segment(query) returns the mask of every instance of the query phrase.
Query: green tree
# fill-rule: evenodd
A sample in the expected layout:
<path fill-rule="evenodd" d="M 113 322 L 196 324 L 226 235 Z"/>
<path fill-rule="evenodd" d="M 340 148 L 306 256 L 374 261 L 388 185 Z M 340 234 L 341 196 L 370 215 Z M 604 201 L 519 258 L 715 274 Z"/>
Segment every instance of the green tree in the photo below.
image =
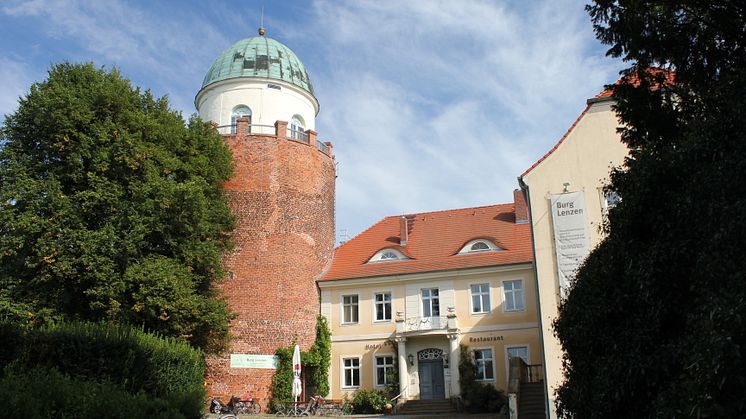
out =
<path fill-rule="evenodd" d="M 574 418 L 649 418 L 714 417 L 733 418 L 746 416 L 746 256 L 746 100 L 746 6 L 741 1 L 623 1 L 597 0 L 588 7 L 599 40 L 611 46 L 608 54 L 631 63 L 621 83 L 614 86 L 615 108 L 623 127 L 619 132 L 631 151 L 624 167 L 613 172 L 609 189 L 619 193 L 623 201 L 610 211 L 606 238 L 591 254 L 580 270 L 554 327 L 565 351 L 565 382 L 558 392 L 559 415 Z"/>
<path fill-rule="evenodd" d="M 206 350 L 225 342 L 230 314 L 225 303 L 216 296 L 212 283 L 222 278 L 221 255 L 229 246 L 229 234 L 234 222 L 220 185 L 232 174 L 231 154 L 217 133 L 195 116 L 186 124 L 179 113 L 170 109 L 166 98 L 157 99 L 135 87 L 116 70 L 97 69 L 91 64 L 62 64 L 51 67 L 47 80 L 33 85 L 15 113 L 7 117 L 0 133 L 0 189 L 0 315 L 35 324 L 62 319 L 101 320 L 133 324 L 164 335 L 181 337 Z"/>

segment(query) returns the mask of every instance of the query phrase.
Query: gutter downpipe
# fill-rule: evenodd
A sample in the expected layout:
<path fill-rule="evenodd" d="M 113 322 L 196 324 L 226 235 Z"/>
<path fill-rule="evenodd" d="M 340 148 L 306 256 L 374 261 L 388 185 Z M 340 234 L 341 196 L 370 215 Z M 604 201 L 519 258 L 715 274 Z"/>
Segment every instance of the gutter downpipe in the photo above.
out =
<path fill-rule="evenodd" d="M 544 392 L 545 418 L 550 419 L 549 392 L 547 374 L 547 360 L 545 351 L 544 338 L 543 320 L 540 301 L 538 272 L 536 264 L 536 252 L 534 232 L 531 199 L 529 191 L 529 187 L 524 181 L 521 175 L 517 179 L 520 186 L 525 195 L 530 226 L 531 238 L 533 272 L 536 292 L 536 303 L 538 320 L 540 331 L 539 341 L 542 360 L 544 367 Z"/>

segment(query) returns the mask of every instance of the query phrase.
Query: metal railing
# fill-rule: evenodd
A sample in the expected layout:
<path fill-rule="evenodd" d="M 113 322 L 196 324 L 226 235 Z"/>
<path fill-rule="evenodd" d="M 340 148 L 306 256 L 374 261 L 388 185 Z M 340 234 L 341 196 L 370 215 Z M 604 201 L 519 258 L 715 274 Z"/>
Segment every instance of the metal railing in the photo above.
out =
<path fill-rule="evenodd" d="M 261 134 L 276 135 L 276 129 L 274 125 L 252 124 L 248 124 L 248 133 L 255 134 Z M 216 128 L 219 134 L 237 134 L 237 124 L 230 124 L 226 125 L 217 126 Z"/>
<path fill-rule="evenodd" d="M 288 132 L 288 138 L 297 141 L 302 142 L 308 144 L 309 142 L 309 134 L 303 131 L 294 129 L 291 128 Z"/>
<path fill-rule="evenodd" d="M 328 155 L 330 150 L 329 151 L 329 146 L 323 142 L 317 140 L 316 143 L 316 148 L 323 153 Z"/>
<path fill-rule="evenodd" d="M 406 319 L 404 323 L 405 332 L 406 331 L 435 330 L 446 329 L 448 324 L 446 316 L 436 316 L 434 317 L 411 317 Z"/>

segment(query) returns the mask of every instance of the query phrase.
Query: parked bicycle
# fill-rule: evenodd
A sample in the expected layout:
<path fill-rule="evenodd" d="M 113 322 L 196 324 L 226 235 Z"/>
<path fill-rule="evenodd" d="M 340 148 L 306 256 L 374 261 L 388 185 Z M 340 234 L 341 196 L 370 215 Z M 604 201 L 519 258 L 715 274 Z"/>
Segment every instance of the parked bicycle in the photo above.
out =
<path fill-rule="evenodd" d="M 320 395 L 310 398 L 308 403 L 303 403 L 297 402 L 276 406 L 276 416 L 289 417 L 291 416 L 296 417 L 303 417 L 316 415 L 319 404 L 319 399 L 323 400 Z"/>
<path fill-rule="evenodd" d="M 240 399 L 236 401 L 235 405 L 237 414 L 257 414 L 261 413 L 261 405 L 257 402 L 255 402 L 253 397 L 250 394 L 246 393 L 240 397 Z"/>

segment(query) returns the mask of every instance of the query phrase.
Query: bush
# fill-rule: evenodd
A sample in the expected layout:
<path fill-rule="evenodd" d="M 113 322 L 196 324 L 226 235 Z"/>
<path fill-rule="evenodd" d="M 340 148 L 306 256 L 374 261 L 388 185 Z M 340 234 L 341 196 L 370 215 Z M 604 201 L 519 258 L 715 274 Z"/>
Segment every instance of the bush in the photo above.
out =
<path fill-rule="evenodd" d="M 205 367 L 202 353 L 183 342 L 146 333 L 128 326 L 76 322 L 52 325 L 24 331 L 9 324 L 0 326 L 0 337 L 13 339 L 15 351 L 3 350 L 0 354 L 3 365 L 10 363 L 16 371 L 35 368 L 55 369 L 74 380 L 87 380 L 109 384 L 131 394 L 143 394 L 161 399 L 188 416 L 199 416 L 205 396 L 203 386 Z"/>
<path fill-rule="evenodd" d="M 26 366 L 41 366 L 58 369 L 62 372 L 70 375 L 109 381 L 132 393 L 142 391 L 160 397 L 176 393 L 192 392 L 195 388 L 200 388 L 204 379 L 204 363 L 202 353 L 183 342 L 146 333 L 128 326 L 75 322 L 57 324 L 32 330 L 27 333 L 19 361 Z"/>
<path fill-rule="evenodd" d="M 384 393 L 378 390 L 357 390 L 354 394 L 350 403 L 352 406 L 353 412 L 357 414 L 361 414 L 382 413 L 385 406 L 389 401 Z"/>
<path fill-rule="evenodd" d="M 165 400 L 149 396 L 141 392 L 133 395 L 111 384 L 102 384 L 83 379 L 71 378 L 54 369 L 35 369 L 25 370 L 15 367 L 9 367 L 5 375 L 0 380 L 0 398 L 3 402 L 3 417 L 44 418 L 69 418 L 102 417 L 115 419 L 144 418 L 179 419 L 190 417 L 199 417 L 199 412 L 188 416 L 180 412 Z"/>
<path fill-rule="evenodd" d="M 461 395 L 465 409 L 470 413 L 478 413 L 499 412 L 506 403 L 506 398 L 504 394 L 493 386 L 489 384 L 481 383 L 476 381 L 475 366 L 470 353 L 466 347 L 461 345 L 459 368 L 459 382 L 461 389 Z"/>

